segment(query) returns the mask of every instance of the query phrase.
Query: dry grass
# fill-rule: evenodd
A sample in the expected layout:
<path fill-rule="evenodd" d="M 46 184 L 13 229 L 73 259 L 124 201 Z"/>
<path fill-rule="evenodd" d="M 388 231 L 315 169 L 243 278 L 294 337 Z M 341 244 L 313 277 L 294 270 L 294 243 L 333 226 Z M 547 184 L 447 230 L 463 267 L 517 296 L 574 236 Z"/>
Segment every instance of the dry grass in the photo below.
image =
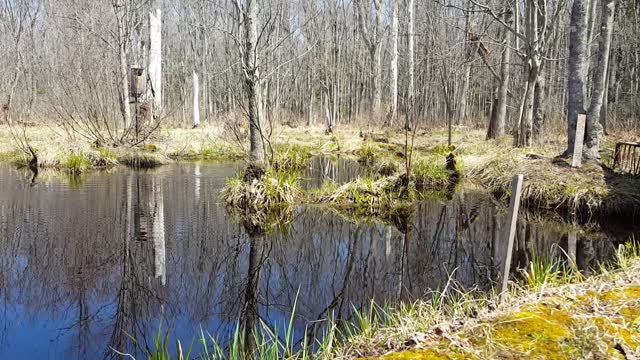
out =
<path fill-rule="evenodd" d="M 525 174 L 525 183 L 523 187 L 522 198 L 523 205 L 533 209 L 552 210 L 572 217 L 589 218 L 597 216 L 603 217 L 620 215 L 633 217 L 640 216 L 640 177 L 618 176 L 599 165 L 594 163 L 586 163 L 579 169 L 571 168 L 568 162 L 564 160 L 547 158 L 529 158 L 524 151 L 499 152 L 493 157 L 470 170 L 466 176 L 480 181 L 496 194 L 501 195 L 509 194 L 513 174 Z"/>

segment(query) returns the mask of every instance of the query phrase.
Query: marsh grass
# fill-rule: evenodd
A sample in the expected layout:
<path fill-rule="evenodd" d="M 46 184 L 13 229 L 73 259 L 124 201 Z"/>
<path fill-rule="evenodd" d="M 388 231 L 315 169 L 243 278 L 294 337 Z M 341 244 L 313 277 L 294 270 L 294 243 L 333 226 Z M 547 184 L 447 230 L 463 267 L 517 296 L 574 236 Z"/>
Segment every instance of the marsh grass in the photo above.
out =
<path fill-rule="evenodd" d="M 117 161 L 121 164 L 136 169 L 150 169 L 165 165 L 172 161 L 168 158 L 160 153 L 137 149 L 124 149 L 119 151 L 117 158 Z"/>
<path fill-rule="evenodd" d="M 303 202 L 305 195 L 301 186 L 301 179 L 297 172 L 289 170 L 284 171 L 271 168 L 259 177 L 252 180 L 247 180 L 247 174 L 240 173 L 229 179 L 221 192 L 221 197 L 226 205 L 227 210 L 236 220 L 242 224 L 249 233 L 258 234 L 269 232 L 275 228 L 281 228 L 291 222 L 294 216 L 294 209 Z"/>
<path fill-rule="evenodd" d="M 368 329 L 359 334 L 354 333 L 341 344 L 337 357 L 384 358 L 465 358 L 475 359 L 498 358 L 621 358 L 638 356 L 640 349 L 640 329 L 637 325 L 640 320 L 640 253 L 637 242 L 633 240 L 620 247 L 618 259 L 614 264 L 603 265 L 600 274 L 587 279 L 564 268 L 555 261 L 543 257 L 537 258 L 527 270 L 529 275 L 523 286 L 511 286 L 510 301 L 500 304 L 496 293 L 482 293 L 458 289 L 451 280 L 443 291 L 432 294 L 429 300 L 420 300 L 412 304 L 405 304 L 383 311 L 363 312 L 368 318 L 363 320 L 359 318 L 355 321 Z"/>
<path fill-rule="evenodd" d="M 313 155 L 312 149 L 307 146 L 295 145 L 276 145 L 275 150 L 273 168 L 279 171 L 284 171 L 288 170 L 301 171 L 305 169 L 308 165 L 309 161 Z"/>
<path fill-rule="evenodd" d="M 529 159 L 520 150 L 497 155 L 486 162 L 482 162 L 469 171 L 467 177 L 477 180 L 498 196 L 509 196 L 512 177 L 516 174 L 523 174 L 525 178 L 522 194 L 522 204 L 530 209 L 539 210 L 551 210 L 567 216 L 587 218 L 595 216 L 605 217 L 610 216 L 621 216 L 626 217 L 640 214 L 640 177 L 618 176 L 593 163 L 586 163 L 581 169 L 573 169 L 565 160 L 544 158 L 540 159 Z"/>
<path fill-rule="evenodd" d="M 240 147 L 222 142 L 204 142 L 198 146 L 194 145 L 187 148 L 169 152 L 169 157 L 175 160 L 200 161 L 236 161 L 244 158 L 245 154 L 243 150 Z"/>
<path fill-rule="evenodd" d="M 357 216 L 380 216 L 391 215 L 396 209 L 410 204 L 413 199 L 414 192 L 408 184 L 404 181 L 402 176 L 395 175 L 378 179 L 364 177 L 360 177 L 350 182 L 339 186 L 331 181 L 325 181 L 321 187 L 311 193 L 310 200 L 312 203 L 329 205 L 333 207 L 348 211 Z"/>
<path fill-rule="evenodd" d="M 72 152 L 65 155 L 63 159 L 61 164 L 64 169 L 69 172 L 75 174 L 79 174 L 87 170 L 91 165 L 90 159 L 85 153 L 79 152 Z"/>

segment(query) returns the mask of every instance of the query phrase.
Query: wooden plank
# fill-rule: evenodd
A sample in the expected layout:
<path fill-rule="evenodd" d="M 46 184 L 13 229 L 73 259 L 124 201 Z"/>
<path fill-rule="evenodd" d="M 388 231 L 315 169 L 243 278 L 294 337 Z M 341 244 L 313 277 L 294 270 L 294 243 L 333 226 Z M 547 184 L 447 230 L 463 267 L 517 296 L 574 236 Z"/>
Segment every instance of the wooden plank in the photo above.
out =
<path fill-rule="evenodd" d="M 573 157 L 572 163 L 572 167 L 576 168 L 581 167 L 582 163 L 582 156 L 584 139 L 586 122 L 586 115 L 580 114 L 577 122 L 575 139 Z"/>
<path fill-rule="evenodd" d="M 523 179 L 523 175 L 519 174 L 513 178 L 512 187 L 512 193 L 510 201 L 509 212 L 508 240 L 507 253 L 506 252 L 505 264 L 502 282 L 502 286 L 500 296 L 502 302 L 507 295 L 507 288 L 511 265 L 516 229 L 522 189 Z"/>

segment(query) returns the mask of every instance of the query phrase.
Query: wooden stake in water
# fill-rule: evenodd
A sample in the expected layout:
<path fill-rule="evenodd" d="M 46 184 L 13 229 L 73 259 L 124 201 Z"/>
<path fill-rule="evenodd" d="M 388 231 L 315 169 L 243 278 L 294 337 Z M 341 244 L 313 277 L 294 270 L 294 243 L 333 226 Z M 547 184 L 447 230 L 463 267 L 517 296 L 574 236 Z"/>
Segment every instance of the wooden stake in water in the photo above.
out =
<path fill-rule="evenodd" d="M 576 168 L 581 167 L 582 163 L 582 157 L 584 137 L 585 133 L 586 121 L 586 115 L 582 114 L 578 116 L 574 146 L 574 149 L 572 163 L 572 167 Z"/>
<path fill-rule="evenodd" d="M 509 214 L 508 241 L 507 254 L 506 252 L 505 264 L 502 282 L 502 286 L 500 296 L 502 302 L 507 294 L 507 287 L 508 283 L 515 237 L 521 195 L 523 180 L 523 175 L 519 174 L 514 177 L 512 184 L 512 195 L 510 201 Z"/>

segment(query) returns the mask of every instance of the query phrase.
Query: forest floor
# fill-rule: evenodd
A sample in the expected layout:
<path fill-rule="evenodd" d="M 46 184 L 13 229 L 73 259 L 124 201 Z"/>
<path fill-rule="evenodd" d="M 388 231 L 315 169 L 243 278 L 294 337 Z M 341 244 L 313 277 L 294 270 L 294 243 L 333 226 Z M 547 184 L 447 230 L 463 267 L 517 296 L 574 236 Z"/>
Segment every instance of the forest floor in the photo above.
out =
<path fill-rule="evenodd" d="M 554 276 L 528 286 L 513 289 L 508 301 L 501 304 L 495 301 L 454 294 L 454 301 L 440 303 L 419 301 L 399 309 L 386 310 L 384 320 L 369 326 L 359 335 L 348 339 L 338 352 L 340 358 L 431 359 L 638 359 L 640 355 L 640 260 L 636 249 L 634 254 L 622 255 L 623 261 L 616 270 L 603 269 L 601 274 L 588 279 Z M 621 249 L 620 253 L 630 250 L 628 246 Z"/>
<path fill-rule="evenodd" d="M 452 173 L 448 171 L 446 158 L 450 154 L 455 155 L 457 172 L 460 176 L 480 183 L 498 196 L 508 196 L 512 177 L 520 172 L 525 178 L 522 200 L 526 207 L 589 219 L 593 217 L 620 216 L 636 218 L 640 215 L 640 177 L 616 175 L 607 168 L 612 165 L 613 149 L 617 141 L 640 141 L 640 135 L 626 133 L 608 136 L 602 145 L 602 164 L 587 163 L 580 169 L 571 168 L 567 161 L 555 158 L 565 148 L 565 139 L 561 137 L 547 139 L 544 147 L 524 148 L 512 148 L 511 137 L 486 142 L 484 130 L 456 126 L 452 134 L 453 147 L 447 147 L 447 129 L 419 130 L 413 138 L 412 174 L 424 190 L 443 190 L 450 185 Z M 160 129 L 143 145 L 135 147 L 123 147 L 97 146 L 88 140 L 78 137 L 72 139 L 58 127 L 26 127 L 24 134 L 38 154 L 40 167 L 50 167 L 75 173 L 112 167 L 121 164 L 137 167 L 151 167 L 174 161 L 238 161 L 246 158 L 246 150 L 233 133 L 217 127 L 204 127 L 196 129 Z M 380 197 L 380 193 L 396 187 L 393 182 L 405 169 L 404 145 L 407 138 L 403 132 L 391 131 L 364 131 L 355 127 L 341 127 L 333 134 L 326 135 L 322 127 L 293 127 L 281 126 L 272 131 L 271 143 L 276 163 L 299 169 L 312 156 L 349 157 L 374 170 L 373 178 L 337 188 L 334 184 L 307 197 L 305 201 L 355 202 L 354 198 L 334 196 L 336 191 L 367 190 L 368 200 L 372 197 Z M 19 146 L 8 126 L 0 126 L 0 161 L 9 161 L 25 167 L 30 158 Z M 381 190 L 376 192 L 368 191 L 377 186 Z"/>

